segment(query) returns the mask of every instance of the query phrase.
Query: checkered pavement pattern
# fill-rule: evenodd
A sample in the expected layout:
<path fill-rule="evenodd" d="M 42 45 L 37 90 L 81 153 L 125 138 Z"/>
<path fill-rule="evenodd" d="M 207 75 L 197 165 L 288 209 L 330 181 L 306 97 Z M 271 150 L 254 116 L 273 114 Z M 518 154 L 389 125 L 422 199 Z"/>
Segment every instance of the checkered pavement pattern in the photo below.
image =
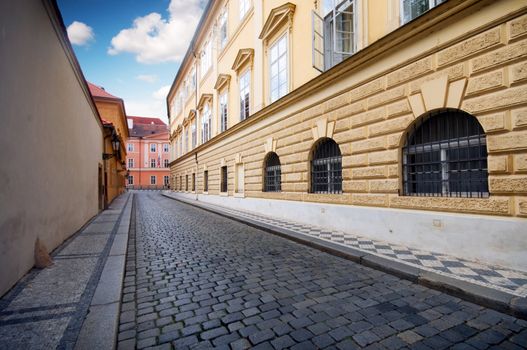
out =
<path fill-rule="evenodd" d="M 350 233 L 339 231 L 332 231 L 328 229 L 263 215 L 206 203 L 206 206 L 214 207 L 214 209 L 267 224 L 353 247 L 371 253 L 382 256 L 417 267 L 452 277 L 506 292 L 521 297 L 527 296 L 527 273 L 497 266 L 486 265 L 439 253 L 431 252 L 380 241 L 373 240 Z"/>

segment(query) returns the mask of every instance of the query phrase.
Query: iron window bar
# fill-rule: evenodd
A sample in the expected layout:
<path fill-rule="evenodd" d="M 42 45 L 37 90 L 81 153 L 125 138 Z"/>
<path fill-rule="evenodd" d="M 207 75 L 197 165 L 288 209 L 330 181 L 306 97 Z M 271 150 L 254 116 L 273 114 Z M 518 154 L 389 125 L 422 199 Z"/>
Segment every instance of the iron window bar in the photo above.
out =
<path fill-rule="evenodd" d="M 227 177 L 227 166 L 223 166 L 222 168 L 221 166 L 221 192 L 227 192 L 228 188 Z"/>
<path fill-rule="evenodd" d="M 277 154 L 272 151 L 266 158 L 265 162 L 264 183 L 264 192 L 281 192 L 281 166 L 279 158 Z"/>
<path fill-rule="evenodd" d="M 331 139 L 325 139 L 315 148 L 313 155 L 313 159 L 311 163 L 311 193 L 324 193 L 337 194 L 342 193 L 342 158 L 340 150 L 336 142 Z"/>

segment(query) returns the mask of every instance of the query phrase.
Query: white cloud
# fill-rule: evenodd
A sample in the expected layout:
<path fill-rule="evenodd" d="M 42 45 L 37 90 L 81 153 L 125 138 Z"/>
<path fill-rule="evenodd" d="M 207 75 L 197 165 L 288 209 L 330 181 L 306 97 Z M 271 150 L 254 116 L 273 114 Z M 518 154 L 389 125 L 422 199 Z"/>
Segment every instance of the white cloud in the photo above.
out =
<path fill-rule="evenodd" d="M 111 39 L 111 45 L 108 50 L 108 54 L 115 55 L 124 52 L 132 53 L 136 56 L 136 60 L 141 63 L 157 63 L 173 61 L 174 62 L 181 61 L 187 49 L 202 12 L 201 0 L 171 0 L 168 10 L 169 14 L 169 18 L 165 19 L 158 13 L 154 12 L 142 17 L 139 17 L 134 20 L 132 27 L 122 30 L 115 36 Z"/>
<path fill-rule="evenodd" d="M 158 76 L 157 75 L 153 75 L 144 74 L 136 76 L 136 79 L 150 83 L 153 83 L 157 81 L 158 80 Z"/>
<path fill-rule="evenodd" d="M 148 100 L 143 100 L 125 99 L 125 106 L 127 115 L 133 116 L 152 117 L 156 117 L 162 119 L 166 124 L 168 121 L 166 106 L 166 101 L 152 99 Z"/>
<path fill-rule="evenodd" d="M 72 44 L 81 46 L 86 45 L 91 41 L 94 40 L 94 33 L 92 28 L 84 23 L 76 21 L 73 21 L 67 28 L 67 32 L 69 40 Z"/>
<path fill-rule="evenodd" d="M 161 100 L 165 101 L 170 89 L 170 85 L 165 85 L 167 86 L 164 86 L 155 91 L 152 95 L 156 100 Z"/>

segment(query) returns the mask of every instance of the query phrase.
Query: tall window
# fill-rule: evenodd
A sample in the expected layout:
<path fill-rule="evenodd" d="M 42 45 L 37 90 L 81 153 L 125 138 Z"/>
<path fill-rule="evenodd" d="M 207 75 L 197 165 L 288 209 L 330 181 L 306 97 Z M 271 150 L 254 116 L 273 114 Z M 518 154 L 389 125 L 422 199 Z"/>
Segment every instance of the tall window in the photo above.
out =
<path fill-rule="evenodd" d="M 195 173 L 193 173 L 192 176 L 192 191 L 195 192 L 196 188 L 196 180 Z"/>
<path fill-rule="evenodd" d="M 169 167 L 169 159 L 164 159 L 164 167 L 167 168 Z"/>
<path fill-rule="evenodd" d="M 432 8 L 447 0 L 401 0 L 401 20 L 402 24 L 406 23 L 421 15 Z"/>
<path fill-rule="evenodd" d="M 133 152 L 134 150 L 134 144 L 132 143 L 128 143 L 127 146 L 127 151 L 129 152 Z"/>
<path fill-rule="evenodd" d="M 212 113 L 209 105 L 208 103 L 203 107 L 202 118 L 202 143 L 206 142 L 210 139 L 211 135 L 211 129 Z"/>
<path fill-rule="evenodd" d="M 133 175 L 129 175 L 128 178 L 128 184 L 130 185 L 134 185 L 134 177 Z"/>
<path fill-rule="evenodd" d="M 169 144 L 165 144 L 167 143 L 163 144 L 163 151 L 166 153 L 170 152 L 169 151 Z"/>
<path fill-rule="evenodd" d="M 488 187 L 487 154 L 485 133 L 476 118 L 469 114 L 455 109 L 445 109 L 427 114 L 415 124 L 412 130 L 408 133 L 406 143 L 403 149 L 403 186 L 405 195 L 418 196 L 478 197 L 485 197 L 489 196 Z"/>
<path fill-rule="evenodd" d="M 239 0 L 239 9 L 240 19 L 243 19 L 250 8 L 251 3 L 250 0 Z"/>
<path fill-rule="evenodd" d="M 238 193 L 243 193 L 244 191 L 244 165 L 245 164 L 241 163 L 235 165 L 235 192 Z"/>
<path fill-rule="evenodd" d="M 194 119 L 191 126 L 192 136 L 192 149 L 194 149 L 197 145 L 197 118 L 194 118 Z"/>
<path fill-rule="evenodd" d="M 182 186 L 183 180 L 182 182 L 182 177 L 180 174 L 179 181 L 179 190 L 181 191 L 183 187 L 182 188 L 183 184 Z"/>
<path fill-rule="evenodd" d="M 156 144 L 152 143 L 150 145 L 150 152 L 156 152 Z"/>
<path fill-rule="evenodd" d="M 227 178 L 227 166 L 223 166 L 221 167 L 220 178 L 220 192 L 227 192 L 228 188 L 227 183 L 228 185 Z"/>
<path fill-rule="evenodd" d="M 329 138 L 324 138 L 316 144 L 312 154 L 311 171 L 311 193 L 342 193 L 342 156 L 338 144 L 333 140 Z"/>
<path fill-rule="evenodd" d="M 184 152 L 185 154 L 188 150 L 188 142 L 189 134 L 189 130 L 187 127 L 184 132 Z"/>
<path fill-rule="evenodd" d="M 220 123 L 220 128 L 221 132 L 223 132 L 227 130 L 228 124 L 228 92 L 226 89 L 219 97 L 219 101 Z"/>
<path fill-rule="evenodd" d="M 212 65 L 212 44 L 211 39 L 204 44 L 203 50 L 201 56 L 201 77 L 203 78 L 209 70 Z"/>
<path fill-rule="evenodd" d="M 128 161 L 128 168 L 134 168 L 134 160 L 133 158 L 129 158 Z"/>
<path fill-rule="evenodd" d="M 153 175 L 151 176 L 150 177 L 150 184 L 152 185 L 156 185 L 156 177 L 157 176 Z"/>
<path fill-rule="evenodd" d="M 208 170 L 205 170 L 204 173 L 204 187 L 203 191 L 206 192 L 208 192 Z"/>
<path fill-rule="evenodd" d="M 190 87 L 189 85 L 190 94 L 194 93 L 196 88 L 196 71 L 193 67 L 190 73 L 190 83 L 189 81 Z"/>
<path fill-rule="evenodd" d="M 270 49 L 270 97 L 272 103 L 287 94 L 288 90 L 288 79 L 287 34 L 284 35 L 273 44 Z"/>
<path fill-rule="evenodd" d="M 156 166 L 156 160 L 155 158 L 151 158 L 150 161 L 150 166 L 151 168 L 155 168 Z"/>
<path fill-rule="evenodd" d="M 185 175 L 185 191 L 188 191 L 189 189 L 189 179 L 188 175 Z"/>
<path fill-rule="evenodd" d="M 163 180 L 164 186 L 168 186 L 169 184 L 169 176 L 165 175 L 163 178 Z"/>
<path fill-rule="evenodd" d="M 244 120 L 249 117 L 250 107 L 250 70 L 248 70 L 242 74 L 239 79 L 240 97 L 240 120 Z"/>
<path fill-rule="evenodd" d="M 264 164 L 264 191 L 269 192 L 281 192 L 281 167 L 280 160 L 278 156 L 275 152 L 271 152 L 265 157 Z"/>
<path fill-rule="evenodd" d="M 219 36 L 220 48 L 224 48 L 227 43 L 228 37 L 228 24 L 227 26 L 228 13 L 227 8 L 224 8 L 220 15 L 219 20 Z"/>

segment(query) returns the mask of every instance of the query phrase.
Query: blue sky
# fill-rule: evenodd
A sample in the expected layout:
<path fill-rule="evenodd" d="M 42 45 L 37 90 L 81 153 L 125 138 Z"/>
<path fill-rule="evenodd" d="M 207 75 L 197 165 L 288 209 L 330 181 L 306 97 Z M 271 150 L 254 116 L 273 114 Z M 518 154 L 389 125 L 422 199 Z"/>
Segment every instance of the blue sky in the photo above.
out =
<path fill-rule="evenodd" d="M 128 115 L 136 115 L 150 117 L 159 117 L 167 121 L 165 97 L 179 67 L 180 62 L 184 55 L 205 4 L 205 0 L 57 0 L 71 41 L 76 54 L 87 80 L 97 85 L 103 86 L 108 92 L 123 99 Z"/>

